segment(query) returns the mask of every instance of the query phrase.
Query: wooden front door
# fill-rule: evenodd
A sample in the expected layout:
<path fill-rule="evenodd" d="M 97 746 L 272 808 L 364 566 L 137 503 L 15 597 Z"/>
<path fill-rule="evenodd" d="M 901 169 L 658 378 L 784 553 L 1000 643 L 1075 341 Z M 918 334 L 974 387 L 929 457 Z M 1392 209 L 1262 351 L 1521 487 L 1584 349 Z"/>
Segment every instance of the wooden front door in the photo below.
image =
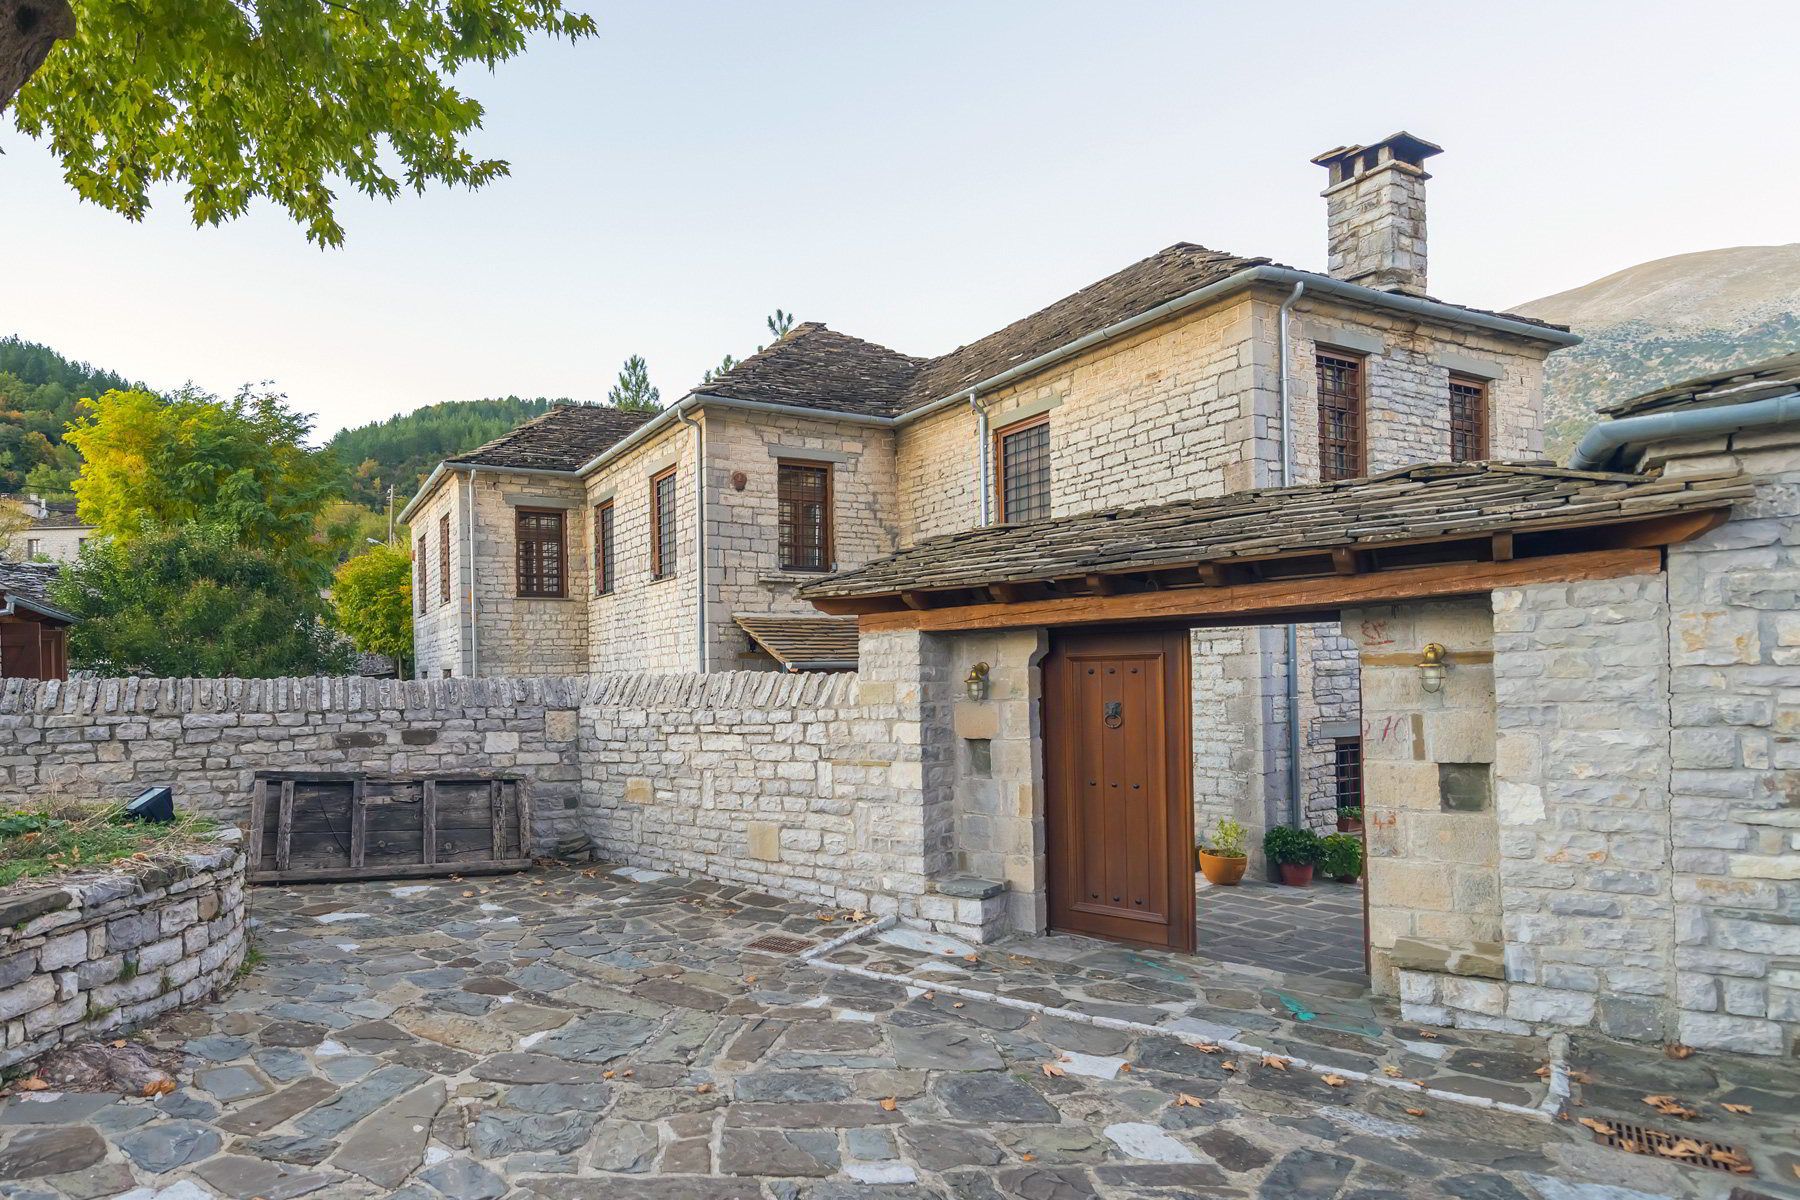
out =
<path fill-rule="evenodd" d="M 1064 634 L 1055 638 L 1044 666 L 1044 736 L 1050 925 L 1053 929 L 1190 952 L 1195 940 L 1191 786 L 1188 638 L 1184 630 Z"/>

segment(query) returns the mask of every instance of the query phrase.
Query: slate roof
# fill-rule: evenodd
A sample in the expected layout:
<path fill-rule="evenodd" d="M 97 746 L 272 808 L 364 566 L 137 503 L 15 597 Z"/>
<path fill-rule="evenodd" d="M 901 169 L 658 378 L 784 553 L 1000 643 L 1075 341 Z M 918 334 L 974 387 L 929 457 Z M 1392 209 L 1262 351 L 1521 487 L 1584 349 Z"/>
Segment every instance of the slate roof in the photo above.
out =
<path fill-rule="evenodd" d="M 992 526 L 929 540 L 863 567 L 804 586 L 799 595 L 811 600 L 965 588 L 1166 569 L 1195 564 L 1269 558 L 1341 548 L 1367 549 L 1509 531 L 1515 534 L 1609 524 L 1688 511 L 1720 508 L 1751 491 L 1739 476 L 1664 480 L 1655 476 L 1573 471 L 1537 463 L 1468 463 L 1419 466 L 1364 479 L 1282 489 L 1266 489 L 1134 509 L 1117 509 L 1035 522 Z"/>
<path fill-rule="evenodd" d="M 1608 416 L 1623 417 L 1682 408 L 1745 403 L 1800 391 L 1800 354 L 1794 354 L 1751 365 L 1694 378 L 1636 396 L 1600 410 Z"/>
<path fill-rule="evenodd" d="M 926 361 L 832 330 L 817 322 L 799 324 L 784 338 L 695 389 L 700 394 L 767 403 L 889 416 L 899 413 L 906 390 Z"/>
<path fill-rule="evenodd" d="M 46 514 L 42 517 L 33 518 L 30 527 L 44 529 L 91 528 L 90 523 L 82 520 L 77 516 L 77 506 L 75 502 L 51 502 L 46 504 Z"/>
<path fill-rule="evenodd" d="M 622 410 L 608 405 L 560 405 L 474 450 L 445 460 L 449 463 L 547 470 L 575 471 L 597 454 L 625 438 L 658 413 Z"/>
<path fill-rule="evenodd" d="M 40 603 L 48 603 L 48 587 L 57 577 L 60 571 L 59 564 L 30 562 L 0 558 L 0 594 L 14 595 Z"/>
<path fill-rule="evenodd" d="M 756 644 L 785 666 L 797 663 L 842 663 L 851 668 L 858 660 L 858 630 L 856 617 L 760 614 L 734 613 L 734 620 Z"/>

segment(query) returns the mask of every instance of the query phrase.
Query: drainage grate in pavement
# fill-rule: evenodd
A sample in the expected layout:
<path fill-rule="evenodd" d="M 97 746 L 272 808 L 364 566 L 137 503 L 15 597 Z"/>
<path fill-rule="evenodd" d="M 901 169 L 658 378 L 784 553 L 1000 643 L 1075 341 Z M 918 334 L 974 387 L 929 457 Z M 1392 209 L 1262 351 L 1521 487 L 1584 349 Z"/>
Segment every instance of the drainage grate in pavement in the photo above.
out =
<path fill-rule="evenodd" d="M 1739 1174 L 1754 1174 L 1749 1158 L 1735 1147 L 1652 1128 L 1609 1119 L 1603 1122 L 1606 1132 L 1594 1129 L 1596 1143 L 1633 1153 L 1646 1154 L 1686 1164 Z"/>
<path fill-rule="evenodd" d="M 747 944 L 745 949 L 750 950 L 786 954 L 798 953 L 811 948 L 814 944 L 811 940 L 781 935 L 767 935 Z"/>

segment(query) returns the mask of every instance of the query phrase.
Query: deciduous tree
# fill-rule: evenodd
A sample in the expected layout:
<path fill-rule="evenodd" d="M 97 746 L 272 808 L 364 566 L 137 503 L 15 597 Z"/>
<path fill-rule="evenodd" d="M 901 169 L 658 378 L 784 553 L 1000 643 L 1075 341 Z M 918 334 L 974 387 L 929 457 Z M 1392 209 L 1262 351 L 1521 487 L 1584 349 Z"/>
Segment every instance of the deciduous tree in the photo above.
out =
<path fill-rule="evenodd" d="M 395 657 L 401 679 L 406 677 L 405 665 L 413 656 L 412 585 L 412 561 L 404 550 L 380 544 L 346 560 L 336 571 L 332 593 L 332 602 L 337 624 L 362 652 Z"/>

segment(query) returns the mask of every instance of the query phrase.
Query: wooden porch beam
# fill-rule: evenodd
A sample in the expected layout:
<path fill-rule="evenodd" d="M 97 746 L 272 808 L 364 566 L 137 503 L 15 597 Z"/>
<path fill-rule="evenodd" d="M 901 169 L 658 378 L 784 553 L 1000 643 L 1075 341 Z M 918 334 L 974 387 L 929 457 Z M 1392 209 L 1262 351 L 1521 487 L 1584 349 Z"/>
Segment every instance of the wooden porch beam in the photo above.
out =
<path fill-rule="evenodd" d="M 1491 541 L 1492 561 L 1501 562 L 1512 560 L 1514 556 L 1514 534 L 1509 530 L 1494 532 Z"/>
<path fill-rule="evenodd" d="M 1117 622 L 1168 622 L 1207 623 L 1230 617 L 1245 623 L 1292 614 L 1427 598 L 1475 595 L 1503 587 L 1550 582 L 1568 582 L 1656 572 L 1663 566 L 1659 548 L 1622 548 L 1489 563 L 1458 563 L 1396 569 L 1392 571 L 1098 596 L 1080 596 L 1007 604 L 981 604 L 919 611 L 865 614 L 858 623 L 863 632 L 899 629 L 950 631 Z"/>

